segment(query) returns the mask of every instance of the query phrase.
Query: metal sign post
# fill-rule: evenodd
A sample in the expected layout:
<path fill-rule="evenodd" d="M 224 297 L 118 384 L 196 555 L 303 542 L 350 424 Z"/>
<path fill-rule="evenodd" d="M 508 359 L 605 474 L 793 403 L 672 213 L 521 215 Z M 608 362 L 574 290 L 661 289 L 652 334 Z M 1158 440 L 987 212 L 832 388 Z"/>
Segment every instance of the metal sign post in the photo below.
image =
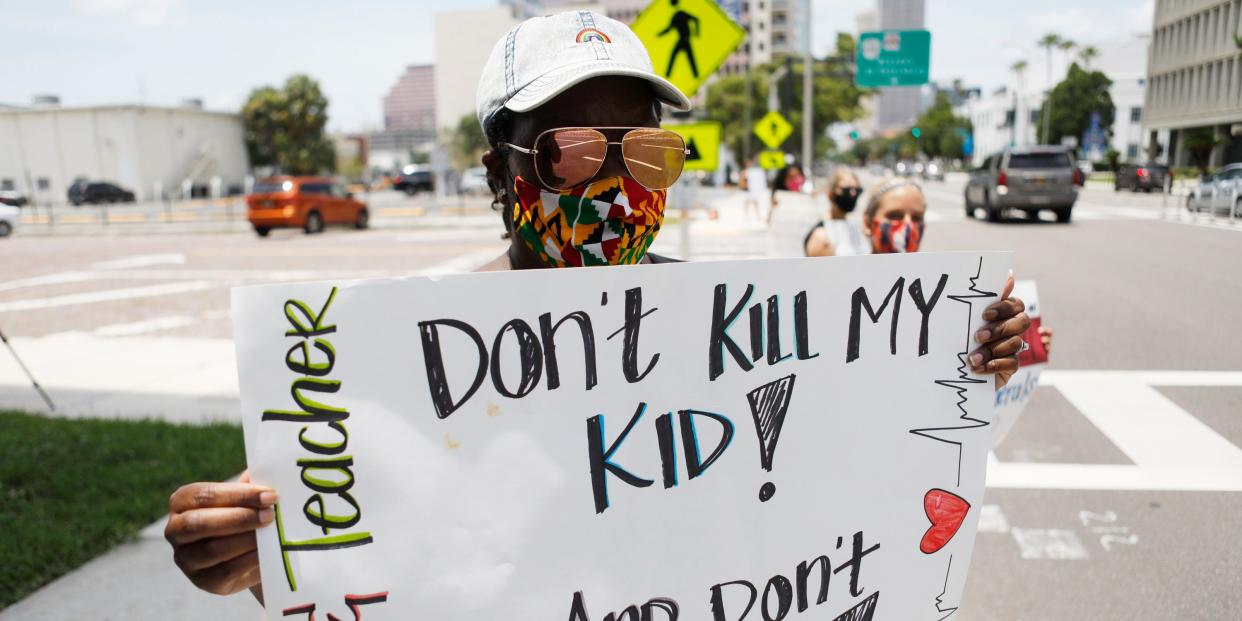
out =
<path fill-rule="evenodd" d="M 48 406 L 53 413 L 56 409 L 54 404 L 50 397 L 39 384 L 31 372 L 26 366 L 1 329 L 0 332 L 0 339 L 6 346 L 20 367 L 30 380 L 34 388 L 39 394 Z"/>

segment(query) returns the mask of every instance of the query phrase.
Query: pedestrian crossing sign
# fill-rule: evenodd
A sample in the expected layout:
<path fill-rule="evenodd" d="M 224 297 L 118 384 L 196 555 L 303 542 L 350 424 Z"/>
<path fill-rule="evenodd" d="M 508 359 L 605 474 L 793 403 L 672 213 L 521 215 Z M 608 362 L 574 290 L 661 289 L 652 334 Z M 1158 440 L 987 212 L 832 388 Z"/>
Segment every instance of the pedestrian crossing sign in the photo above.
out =
<path fill-rule="evenodd" d="M 780 150 L 766 150 L 759 153 L 759 163 L 762 168 L 768 170 L 779 170 L 785 167 L 786 163 L 786 154 Z"/>
<path fill-rule="evenodd" d="M 655 72 L 669 80 L 689 97 L 693 97 L 705 81 L 710 77 L 746 37 L 745 30 L 735 23 L 714 0 L 653 0 L 635 19 L 631 28 L 645 46 L 652 60 Z"/>
<path fill-rule="evenodd" d="M 698 122 L 694 123 L 664 125 L 664 127 L 681 135 L 686 143 L 687 153 L 683 171 L 715 171 L 719 165 L 718 158 L 723 126 L 718 122 Z"/>
<path fill-rule="evenodd" d="M 769 112 L 756 123 L 753 129 L 755 135 L 771 149 L 778 149 L 790 135 L 793 131 L 791 124 L 778 112 L 774 110 Z"/>

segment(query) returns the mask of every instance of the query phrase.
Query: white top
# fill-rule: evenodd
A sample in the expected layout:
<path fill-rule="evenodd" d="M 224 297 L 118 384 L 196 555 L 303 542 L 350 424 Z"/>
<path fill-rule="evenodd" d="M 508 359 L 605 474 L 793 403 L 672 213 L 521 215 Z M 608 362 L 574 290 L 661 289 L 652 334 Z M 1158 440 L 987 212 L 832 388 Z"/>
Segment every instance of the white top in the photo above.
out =
<path fill-rule="evenodd" d="M 768 192 L 767 175 L 765 170 L 757 166 L 753 166 L 745 170 L 748 192 L 752 197 L 760 199 L 767 197 Z"/>
<path fill-rule="evenodd" d="M 835 256 L 845 256 L 868 255 L 872 253 L 872 246 L 870 242 L 858 226 L 845 220 L 828 219 L 822 223 L 825 233 L 835 249 Z"/>

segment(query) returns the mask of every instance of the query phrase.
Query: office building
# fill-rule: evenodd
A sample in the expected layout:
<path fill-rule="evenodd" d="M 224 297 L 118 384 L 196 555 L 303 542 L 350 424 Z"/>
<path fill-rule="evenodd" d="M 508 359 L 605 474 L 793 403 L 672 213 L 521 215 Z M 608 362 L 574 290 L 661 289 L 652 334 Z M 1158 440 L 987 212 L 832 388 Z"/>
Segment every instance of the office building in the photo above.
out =
<path fill-rule="evenodd" d="M 433 65 L 410 65 L 383 99 L 384 126 L 385 130 L 424 130 L 435 132 L 435 70 Z"/>
<path fill-rule="evenodd" d="M 1193 159 L 1184 142 L 1188 133 L 1211 133 L 1224 143 L 1212 150 L 1209 166 L 1213 168 L 1229 163 L 1242 161 L 1242 61 L 1235 36 L 1242 27 L 1242 0 L 1156 0 L 1150 55 L 1147 74 L 1146 115 L 1144 122 L 1149 153 L 1160 161 L 1179 166 L 1192 166 Z"/>
<path fill-rule="evenodd" d="M 249 166 L 240 114 L 202 110 L 201 100 L 188 100 L 180 107 L 125 105 L 62 107 L 55 96 L 42 96 L 30 108 L 0 108 L 0 189 L 20 191 L 37 204 L 65 204 L 68 187 L 77 179 L 113 182 L 134 193 L 139 201 L 182 195 L 187 189 L 197 195 L 242 191 Z"/>

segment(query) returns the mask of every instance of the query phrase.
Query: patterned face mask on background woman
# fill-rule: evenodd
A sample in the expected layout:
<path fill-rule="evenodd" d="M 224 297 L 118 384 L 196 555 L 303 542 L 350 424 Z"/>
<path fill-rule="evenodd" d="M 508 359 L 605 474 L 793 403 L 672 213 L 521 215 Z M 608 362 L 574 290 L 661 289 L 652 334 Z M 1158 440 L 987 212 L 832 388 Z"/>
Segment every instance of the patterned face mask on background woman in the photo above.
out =
<path fill-rule="evenodd" d="M 642 259 L 659 231 L 664 218 L 666 190 L 650 190 L 627 177 L 612 177 L 560 192 L 550 192 L 519 177 L 515 181 L 517 200 L 511 215 L 515 234 L 549 265 L 556 267 L 567 267 L 637 264 Z"/>
<path fill-rule="evenodd" d="M 872 228 L 873 242 L 878 253 L 906 253 L 917 252 L 923 236 L 924 223 L 913 224 L 905 220 L 899 221 L 885 221 Z"/>

